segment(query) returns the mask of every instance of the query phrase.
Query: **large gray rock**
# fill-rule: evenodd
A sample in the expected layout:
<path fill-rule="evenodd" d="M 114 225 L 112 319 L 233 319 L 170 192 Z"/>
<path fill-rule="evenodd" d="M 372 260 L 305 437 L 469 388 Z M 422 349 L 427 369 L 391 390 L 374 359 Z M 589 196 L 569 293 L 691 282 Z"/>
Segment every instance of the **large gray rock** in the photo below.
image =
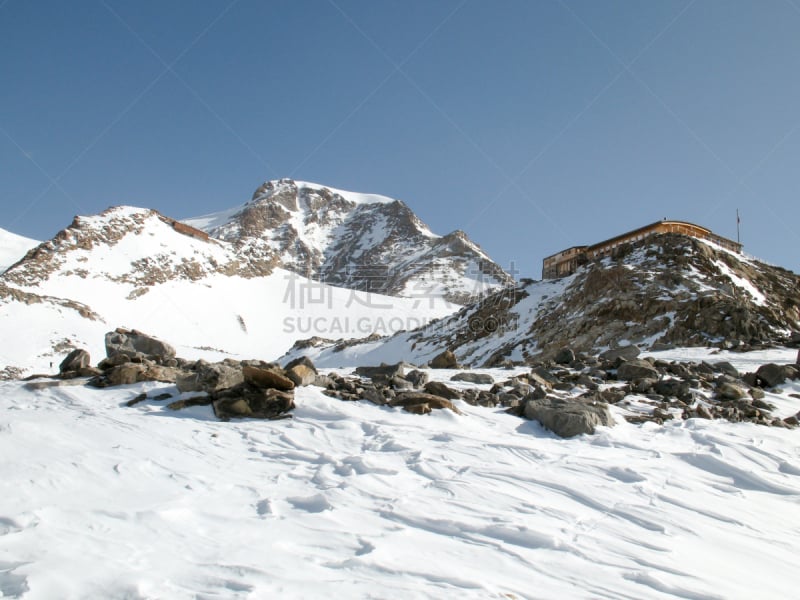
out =
<path fill-rule="evenodd" d="M 617 375 L 620 380 L 631 381 L 638 379 L 659 379 L 659 373 L 655 367 L 649 362 L 644 360 L 634 359 L 622 363 L 617 370 Z"/>
<path fill-rule="evenodd" d="M 60 364 L 59 371 L 62 374 L 70 372 L 77 372 L 90 366 L 91 362 L 90 354 L 86 350 L 80 349 L 76 349 L 71 351 Z"/>
<path fill-rule="evenodd" d="M 404 377 L 404 363 L 400 363 L 389 365 L 383 364 L 379 366 L 362 366 L 355 369 L 356 374 L 371 379 L 385 379 L 387 381 L 396 376 Z"/>
<path fill-rule="evenodd" d="M 772 363 L 771 363 L 760 366 L 756 372 L 757 376 L 766 387 L 775 387 L 784 383 L 791 374 L 783 367 L 785 366 Z"/>
<path fill-rule="evenodd" d="M 576 399 L 565 399 L 549 397 L 544 399 L 526 400 L 523 413 L 526 418 L 537 421 L 543 426 L 557 435 L 566 438 L 582 434 L 594 434 L 597 426 L 611 426 L 615 424 L 612 416 L 606 404 Z"/>
<path fill-rule="evenodd" d="M 208 363 L 200 361 L 196 366 L 194 371 L 179 374 L 176 379 L 176 384 L 180 392 L 212 392 L 236 386 L 244 381 L 243 370 L 224 363 Z"/>
<path fill-rule="evenodd" d="M 621 358 L 628 361 L 635 359 L 639 356 L 640 352 L 639 348 L 635 345 L 626 346 L 617 348 L 613 348 L 605 351 L 599 355 L 600 358 L 613 363 L 616 359 Z"/>
<path fill-rule="evenodd" d="M 120 354 L 133 358 L 139 356 L 156 359 L 164 359 L 173 358 L 177 355 L 175 349 L 167 343 L 150 336 L 134 330 L 117 329 L 117 331 L 106 333 L 105 338 L 106 355 L 110 358 Z"/>
<path fill-rule="evenodd" d="M 477 384 L 488 384 L 490 385 L 494 383 L 494 378 L 488 374 L 484 374 L 468 372 L 461 372 L 451 377 L 450 381 L 456 381 L 467 382 Z"/>

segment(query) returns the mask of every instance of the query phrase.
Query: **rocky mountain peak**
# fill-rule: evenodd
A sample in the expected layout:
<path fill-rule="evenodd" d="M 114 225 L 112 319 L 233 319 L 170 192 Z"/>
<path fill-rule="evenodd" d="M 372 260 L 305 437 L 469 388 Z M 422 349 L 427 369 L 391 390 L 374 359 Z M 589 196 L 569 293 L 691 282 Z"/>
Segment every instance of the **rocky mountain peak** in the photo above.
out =
<path fill-rule="evenodd" d="M 443 237 L 434 234 L 404 202 L 379 195 L 354 193 L 289 179 L 264 182 L 248 203 L 227 211 L 187 220 L 186 223 L 207 231 L 211 237 L 230 242 L 245 253 L 273 254 L 281 266 L 306 276 L 339 286 L 400 296 L 428 294 L 461 303 L 513 280 L 460 230 Z"/>

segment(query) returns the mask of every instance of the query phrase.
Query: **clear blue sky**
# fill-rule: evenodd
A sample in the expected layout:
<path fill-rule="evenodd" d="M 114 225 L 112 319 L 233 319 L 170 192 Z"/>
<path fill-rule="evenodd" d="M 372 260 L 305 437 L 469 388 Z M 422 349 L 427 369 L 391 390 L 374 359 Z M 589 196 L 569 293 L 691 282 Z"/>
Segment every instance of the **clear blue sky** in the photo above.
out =
<path fill-rule="evenodd" d="M 513 261 L 522 276 L 539 277 L 542 257 L 571 245 L 594 242 L 664 217 L 694 221 L 735 239 L 735 209 L 740 209 L 746 251 L 800 273 L 800 0 L 631 0 L 457 0 L 87 1 L 0 0 L 0 227 L 39 239 L 49 238 L 76 214 L 91 214 L 118 203 L 152 207 L 179 219 L 242 204 L 265 179 L 290 177 L 402 199 L 439 234 L 462 228 L 505 268 Z"/>

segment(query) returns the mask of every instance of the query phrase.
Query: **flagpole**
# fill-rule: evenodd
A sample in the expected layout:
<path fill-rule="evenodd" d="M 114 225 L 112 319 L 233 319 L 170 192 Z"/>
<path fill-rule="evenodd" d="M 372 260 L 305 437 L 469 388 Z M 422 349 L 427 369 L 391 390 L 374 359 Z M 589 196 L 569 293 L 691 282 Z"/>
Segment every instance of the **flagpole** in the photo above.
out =
<path fill-rule="evenodd" d="M 740 220 L 739 211 L 737 207 L 736 211 L 737 227 L 737 243 L 740 243 Z"/>

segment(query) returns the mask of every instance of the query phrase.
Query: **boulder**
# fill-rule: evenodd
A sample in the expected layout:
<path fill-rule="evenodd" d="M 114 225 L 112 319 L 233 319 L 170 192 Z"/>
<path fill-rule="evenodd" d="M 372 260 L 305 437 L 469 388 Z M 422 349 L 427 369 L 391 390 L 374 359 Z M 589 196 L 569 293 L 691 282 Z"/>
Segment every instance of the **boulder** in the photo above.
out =
<path fill-rule="evenodd" d="M 644 360 L 634 359 L 622 363 L 617 370 L 617 375 L 620 380 L 629 381 L 646 378 L 651 379 L 659 379 L 659 373 L 652 364 Z"/>
<path fill-rule="evenodd" d="M 746 390 L 742 387 L 733 383 L 725 382 L 720 385 L 717 391 L 717 397 L 723 400 L 738 400 L 747 396 Z"/>
<path fill-rule="evenodd" d="M 461 372 L 451 377 L 450 381 L 458 381 L 479 384 L 483 384 L 490 385 L 494 383 L 494 379 L 491 375 L 478 373 L 466 372 Z"/>
<path fill-rule="evenodd" d="M 436 369 L 455 369 L 459 368 L 456 356 L 452 351 L 447 350 L 434 357 L 429 363 L 431 368 Z"/>
<path fill-rule="evenodd" d="M 406 374 L 405 379 L 412 384 L 413 387 L 418 388 L 422 388 L 429 380 L 429 376 L 426 372 L 415 369 Z"/>
<path fill-rule="evenodd" d="M 398 363 L 397 364 L 389 365 L 383 364 L 379 366 L 361 366 L 355 369 L 355 373 L 360 376 L 370 379 L 380 379 L 387 381 L 396 376 L 404 377 L 404 363 Z"/>
<path fill-rule="evenodd" d="M 176 356 L 176 350 L 167 343 L 135 330 L 116 329 L 116 331 L 107 333 L 105 339 L 106 355 L 110 358 L 119 354 L 123 354 L 131 358 L 141 355 L 155 359 L 170 359 Z"/>
<path fill-rule="evenodd" d="M 767 387 L 775 387 L 784 383 L 789 375 L 783 365 L 770 363 L 761 366 L 756 370 L 756 375 L 761 382 Z"/>
<path fill-rule="evenodd" d="M 586 401 L 579 399 L 566 399 L 549 397 L 544 399 L 531 400 L 525 401 L 523 413 L 526 418 L 537 421 L 544 427 L 561 437 L 567 438 L 582 434 L 594 434 L 597 426 L 611 426 L 615 424 L 607 404 Z"/>
<path fill-rule="evenodd" d="M 537 383 L 545 387 L 549 388 L 562 382 L 560 379 L 547 369 L 543 367 L 535 367 L 528 376 L 528 379 L 533 383 Z"/>
<path fill-rule="evenodd" d="M 292 381 L 294 385 L 300 387 L 314 384 L 317 377 L 317 371 L 305 364 L 297 364 L 285 369 L 286 377 Z"/>
<path fill-rule="evenodd" d="M 462 396 L 457 391 L 440 382 L 432 381 L 427 383 L 424 387 L 426 393 L 435 395 L 443 398 L 453 400 Z"/>
<path fill-rule="evenodd" d="M 613 362 L 619 358 L 629 361 L 636 359 L 639 355 L 640 351 L 638 347 L 634 345 L 631 345 L 622 347 L 609 349 L 603 352 L 599 356 L 600 358 L 609 362 Z"/>
<path fill-rule="evenodd" d="M 59 372 L 61 374 L 80 371 L 89 367 L 91 363 L 90 355 L 86 350 L 80 349 L 75 349 L 69 353 L 59 365 Z"/>
<path fill-rule="evenodd" d="M 293 390 L 295 386 L 294 382 L 276 369 L 249 366 L 245 366 L 242 370 L 244 381 L 249 384 L 258 388 L 265 389 L 274 389 L 284 391 L 288 391 Z"/>
<path fill-rule="evenodd" d="M 179 374 L 175 381 L 180 392 L 212 392 L 232 387 L 243 382 L 243 370 L 225 363 L 207 363 L 203 361 L 198 361 L 193 372 L 186 372 Z"/>
<path fill-rule="evenodd" d="M 573 350 L 568 347 L 564 347 L 559 350 L 556 354 L 553 360 L 557 364 L 563 365 L 567 365 L 575 361 L 575 354 Z"/>
<path fill-rule="evenodd" d="M 680 399 L 688 398 L 691 396 L 690 391 L 690 386 L 689 382 L 678 379 L 663 379 L 656 382 L 653 386 L 654 392 L 665 397 L 674 397 Z"/>

